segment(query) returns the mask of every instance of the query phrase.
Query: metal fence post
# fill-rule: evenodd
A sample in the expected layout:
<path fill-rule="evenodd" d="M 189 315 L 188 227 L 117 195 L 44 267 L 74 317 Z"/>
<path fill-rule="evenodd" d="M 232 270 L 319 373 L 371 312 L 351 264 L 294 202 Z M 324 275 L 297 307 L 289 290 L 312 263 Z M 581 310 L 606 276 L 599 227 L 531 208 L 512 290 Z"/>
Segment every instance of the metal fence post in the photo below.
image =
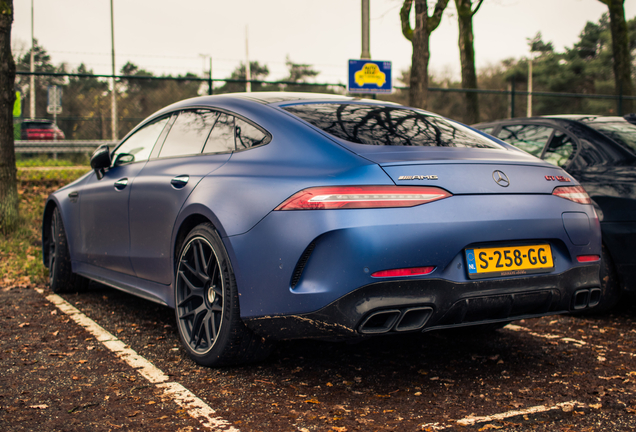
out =
<path fill-rule="evenodd" d="M 509 84 L 509 117 L 514 119 L 515 115 L 515 76 L 514 74 L 511 78 L 511 82 Z"/>
<path fill-rule="evenodd" d="M 622 80 L 619 79 L 619 83 L 618 106 L 618 114 L 619 116 L 623 116 L 623 99 L 622 84 Z"/>

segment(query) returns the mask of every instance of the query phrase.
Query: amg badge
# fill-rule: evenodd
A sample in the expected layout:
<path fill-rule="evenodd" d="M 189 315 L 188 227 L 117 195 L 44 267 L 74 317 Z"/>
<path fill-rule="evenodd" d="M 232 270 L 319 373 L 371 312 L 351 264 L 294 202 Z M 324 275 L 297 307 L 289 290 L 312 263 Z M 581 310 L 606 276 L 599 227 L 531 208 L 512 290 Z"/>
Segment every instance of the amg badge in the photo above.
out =
<path fill-rule="evenodd" d="M 399 175 L 398 180 L 438 180 L 438 176 L 436 175 L 415 175 L 413 176 L 400 176 Z"/>

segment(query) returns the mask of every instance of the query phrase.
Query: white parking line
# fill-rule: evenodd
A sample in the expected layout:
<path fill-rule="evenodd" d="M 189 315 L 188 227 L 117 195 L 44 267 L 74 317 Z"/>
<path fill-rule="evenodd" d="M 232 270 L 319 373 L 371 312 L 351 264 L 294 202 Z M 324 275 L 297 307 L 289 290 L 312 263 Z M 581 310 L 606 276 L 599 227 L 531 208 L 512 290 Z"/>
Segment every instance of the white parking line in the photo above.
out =
<path fill-rule="evenodd" d="M 545 405 L 531 407 L 521 410 L 515 410 L 488 416 L 473 416 L 471 415 L 462 419 L 451 421 L 452 424 L 440 424 L 439 422 L 426 424 L 422 425 L 421 430 L 442 430 L 454 427 L 458 425 L 463 426 L 471 426 L 480 423 L 485 423 L 493 421 L 502 420 L 513 417 L 550 411 L 557 410 L 561 410 L 565 412 L 570 412 L 575 408 L 585 408 L 588 406 L 577 401 L 571 401 L 567 402 L 563 402 L 550 407 L 544 406 Z"/>
<path fill-rule="evenodd" d="M 168 382 L 168 376 L 113 335 L 82 313 L 76 308 L 57 295 L 53 294 L 45 297 L 52 303 L 91 334 L 107 348 L 142 375 L 148 381 L 164 391 L 164 395 L 172 399 L 192 417 L 200 421 L 202 425 L 213 431 L 234 432 L 240 432 L 225 419 L 214 416 L 215 411 L 202 400 L 180 384 L 175 382 Z M 44 295 L 44 290 L 36 289 L 40 294 Z"/>

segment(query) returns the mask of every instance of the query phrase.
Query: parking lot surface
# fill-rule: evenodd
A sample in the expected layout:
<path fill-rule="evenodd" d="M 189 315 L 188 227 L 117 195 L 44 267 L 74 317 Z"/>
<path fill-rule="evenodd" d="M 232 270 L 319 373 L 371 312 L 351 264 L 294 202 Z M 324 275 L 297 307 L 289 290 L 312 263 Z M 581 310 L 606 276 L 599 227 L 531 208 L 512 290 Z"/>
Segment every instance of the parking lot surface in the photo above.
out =
<path fill-rule="evenodd" d="M 56 304 L 55 296 L 44 287 L 8 286 L 0 290 L 0 430 L 7 431 L 113 431 L 117 430 L 188 431 L 200 430 L 247 431 L 468 431 L 503 430 L 526 431 L 619 431 L 636 429 L 636 309 L 634 298 L 627 298 L 622 307 L 610 315 L 586 317 L 556 316 L 515 322 L 500 330 L 483 333 L 459 330 L 393 337 L 381 337 L 354 344 L 307 341 L 281 343 L 266 362 L 238 367 L 214 369 L 201 368 L 192 362 L 180 347 L 172 310 L 93 283 L 86 293 L 63 295 L 61 301 L 68 302 L 110 334 L 108 343 L 86 330 Z M 149 361 L 166 379 L 153 381 L 131 357 L 109 349 L 117 343 L 139 355 L 139 361 Z M 195 398 L 210 409 L 206 418 L 190 408 Z M 166 384 L 187 388 L 189 396 L 179 398 Z"/>

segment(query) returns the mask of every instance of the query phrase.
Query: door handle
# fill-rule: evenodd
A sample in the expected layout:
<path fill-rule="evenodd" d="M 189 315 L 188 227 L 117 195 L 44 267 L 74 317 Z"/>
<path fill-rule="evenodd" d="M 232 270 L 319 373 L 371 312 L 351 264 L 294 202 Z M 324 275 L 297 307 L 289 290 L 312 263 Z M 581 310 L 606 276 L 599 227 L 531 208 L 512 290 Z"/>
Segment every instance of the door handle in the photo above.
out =
<path fill-rule="evenodd" d="M 128 184 L 128 180 L 127 178 L 124 178 L 117 180 L 114 184 L 115 189 L 119 190 L 123 190 L 127 185 Z"/>
<path fill-rule="evenodd" d="M 179 189 L 185 187 L 189 180 L 189 175 L 181 175 L 176 177 L 175 177 L 171 180 L 171 184 L 175 189 Z"/>

